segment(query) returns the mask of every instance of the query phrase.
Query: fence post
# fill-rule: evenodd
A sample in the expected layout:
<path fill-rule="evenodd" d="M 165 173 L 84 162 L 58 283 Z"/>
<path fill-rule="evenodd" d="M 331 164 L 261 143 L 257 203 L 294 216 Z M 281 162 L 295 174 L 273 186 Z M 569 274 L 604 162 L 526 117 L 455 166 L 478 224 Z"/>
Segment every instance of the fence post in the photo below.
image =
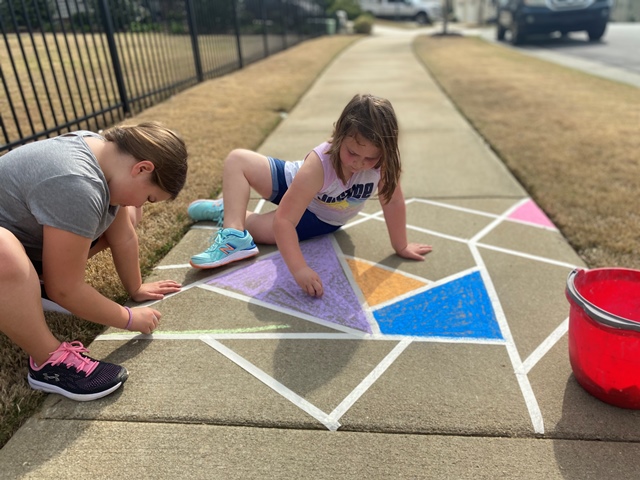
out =
<path fill-rule="evenodd" d="M 238 53 L 239 68 L 242 69 L 243 67 L 243 59 L 241 43 L 241 36 L 239 20 L 237 8 L 237 0 L 232 0 L 233 13 L 234 21 L 234 25 L 236 37 L 236 41 Z"/>
<path fill-rule="evenodd" d="M 125 85 L 123 74 L 115 41 L 115 31 L 112 17 L 106 0 L 99 0 L 99 5 L 101 14 L 103 17 L 103 23 L 106 30 L 107 40 L 117 86 L 125 116 L 131 113 L 131 110 Z"/>
<path fill-rule="evenodd" d="M 284 49 L 288 48 L 287 41 L 287 28 L 288 18 L 287 0 L 280 0 L 282 24 L 282 29 L 283 45 Z"/>
<path fill-rule="evenodd" d="M 260 0 L 261 12 L 263 29 L 263 36 L 264 56 L 267 57 L 269 56 L 268 41 L 267 14 L 267 12 L 264 0 Z"/>
<path fill-rule="evenodd" d="M 203 73 L 198 39 L 197 26 L 195 20 L 195 13 L 192 0 L 186 0 L 187 17 L 195 64 L 196 71 L 198 82 L 203 82 L 204 78 Z"/>

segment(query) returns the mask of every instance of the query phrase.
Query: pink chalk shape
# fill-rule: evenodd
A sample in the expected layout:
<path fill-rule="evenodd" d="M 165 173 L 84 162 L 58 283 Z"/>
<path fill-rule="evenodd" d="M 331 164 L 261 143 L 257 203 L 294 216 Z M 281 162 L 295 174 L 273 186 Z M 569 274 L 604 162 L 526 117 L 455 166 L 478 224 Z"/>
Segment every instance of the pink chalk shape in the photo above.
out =
<path fill-rule="evenodd" d="M 514 211 L 508 218 L 555 229 L 555 226 L 533 200 L 529 199 Z"/>
<path fill-rule="evenodd" d="M 287 268 L 281 255 L 277 253 L 266 258 L 260 259 L 244 267 L 212 279 L 207 283 L 213 286 L 238 292 L 266 303 L 300 312 L 323 320 L 369 333 L 373 332 L 360 302 L 347 278 L 337 257 L 330 238 L 325 236 L 300 243 L 302 252 L 309 266 L 318 273 L 323 283 L 324 295 L 319 298 L 310 297 L 298 286 Z"/>

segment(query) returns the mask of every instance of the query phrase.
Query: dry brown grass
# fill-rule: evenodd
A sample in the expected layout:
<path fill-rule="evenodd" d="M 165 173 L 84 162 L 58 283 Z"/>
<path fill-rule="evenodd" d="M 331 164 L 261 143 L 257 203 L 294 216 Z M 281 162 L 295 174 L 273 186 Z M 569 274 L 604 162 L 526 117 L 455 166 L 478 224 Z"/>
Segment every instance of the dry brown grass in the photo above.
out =
<path fill-rule="evenodd" d="M 201 84 L 143 112 L 129 121 L 135 123 L 147 120 L 157 120 L 178 131 L 186 141 L 189 152 L 189 176 L 184 190 L 175 201 L 145 206 L 145 214 L 138 229 L 143 274 L 182 237 L 189 223 L 185 213 L 188 203 L 195 198 L 216 195 L 221 189 L 221 163 L 228 152 L 237 147 L 256 149 L 280 121 L 280 112 L 289 112 L 334 57 L 359 37 L 355 36 L 330 36 L 309 41 L 251 65 L 240 71 Z M 29 389 L 25 380 L 27 372 L 27 356 L 0 334 L 0 354 L 3 360 L 0 364 L 0 448 L 24 420 L 36 410 L 45 396 Z M 121 302 L 127 299 L 111 263 L 110 254 L 104 253 L 91 260 L 87 272 L 87 280 L 105 295 Z M 47 314 L 47 319 L 53 331 L 61 339 L 70 340 L 79 339 L 87 344 L 101 331 L 100 327 L 79 319 L 57 314 Z"/>
<path fill-rule="evenodd" d="M 617 266 L 640 269 L 640 174 L 640 134 L 640 90 L 523 55 L 513 50 L 472 38 L 436 37 L 421 36 L 416 39 L 415 50 L 437 81 L 461 111 L 499 155 L 535 200 L 561 230 L 570 243 L 590 267 Z"/>

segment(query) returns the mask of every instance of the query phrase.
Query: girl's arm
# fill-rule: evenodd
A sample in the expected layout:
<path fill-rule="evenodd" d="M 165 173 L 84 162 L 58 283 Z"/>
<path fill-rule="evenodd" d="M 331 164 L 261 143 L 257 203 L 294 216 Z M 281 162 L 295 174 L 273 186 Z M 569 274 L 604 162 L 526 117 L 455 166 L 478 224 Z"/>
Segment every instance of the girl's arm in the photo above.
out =
<path fill-rule="evenodd" d="M 44 226 L 43 264 L 43 279 L 46 291 L 50 299 L 74 314 L 93 322 L 124 329 L 129 324 L 129 313 L 125 308 L 113 301 L 103 296 L 84 281 L 86 263 L 91 241 L 78 235 L 49 226 Z M 132 321 L 128 329 L 150 334 L 156 327 L 161 316 L 160 311 L 150 308 L 137 308 L 132 310 Z"/>
<path fill-rule="evenodd" d="M 127 208 L 120 208 L 114 220 L 107 230 L 103 234 L 112 254 L 114 265 L 122 283 L 129 295 L 133 294 L 139 290 L 142 284 L 142 281 L 139 264 L 139 251 L 137 235 L 129 217 L 129 213 Z"/>
<path fill-rule="evenodd" d="M 432 251 L 431 245 L 413 243 L 408 243 L 406 228 L 406 207 L 403 193 L 400 184 L 398 184 L 389 202 L 385 204 L 382 198 L 380 200 L 392 247 L 398 255 L 404 258 L 421 261 L 425 259 L 422 257 Z"/>
<path fill-rule="evenodd" d="M 296 227 L 306 209 L 316 194 L 322 187 L 324 180 L 324 171 L 320 160 L 316 153 L 312 151 L 306 158 L 300 169 L 297 173 L 279 205 L 274 216 L 273 227 L 277 245 L 288 268 L 299 286 L 307 293 L 312 296 L 320 296 L 324 293 L 322 283 L 316 272 L 307 265 L 300 248 L 296 231 Z"/>
<path fill-rule="evenodd" d="M 172 281 L 163 281 L 146 284 L 142 283 L 139 260 L 139 248 L 138 239 L 127 208 L 120 208 L 114 220 L 104 234 L 105 239 L 110 248 L 117 273 L 126 290 L 134 301 L 139 302 L 150 300 L 158 300 L 164 298 L 164 294 L 176 292 L 181 289 L 181 285 Z"/>

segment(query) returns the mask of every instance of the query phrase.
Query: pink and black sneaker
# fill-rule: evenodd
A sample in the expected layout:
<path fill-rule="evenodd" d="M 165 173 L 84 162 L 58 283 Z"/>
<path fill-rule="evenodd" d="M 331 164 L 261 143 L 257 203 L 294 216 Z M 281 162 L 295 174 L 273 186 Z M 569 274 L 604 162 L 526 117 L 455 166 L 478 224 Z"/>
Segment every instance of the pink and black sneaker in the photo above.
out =
<path fill-rule="evenodd" d="M 56 393 L 77 401 L 90 401 L 106 396 L 118 389 L 129 378 L 126 368 L 113 364 L 95 360 L 85 354 L 89 351 L 78 341 L 68 343 L 64 341 L 44 364 L 38 367 L 30 357 L 28 380 L 29 384 L 34 389 L 50 393 Z"/>

